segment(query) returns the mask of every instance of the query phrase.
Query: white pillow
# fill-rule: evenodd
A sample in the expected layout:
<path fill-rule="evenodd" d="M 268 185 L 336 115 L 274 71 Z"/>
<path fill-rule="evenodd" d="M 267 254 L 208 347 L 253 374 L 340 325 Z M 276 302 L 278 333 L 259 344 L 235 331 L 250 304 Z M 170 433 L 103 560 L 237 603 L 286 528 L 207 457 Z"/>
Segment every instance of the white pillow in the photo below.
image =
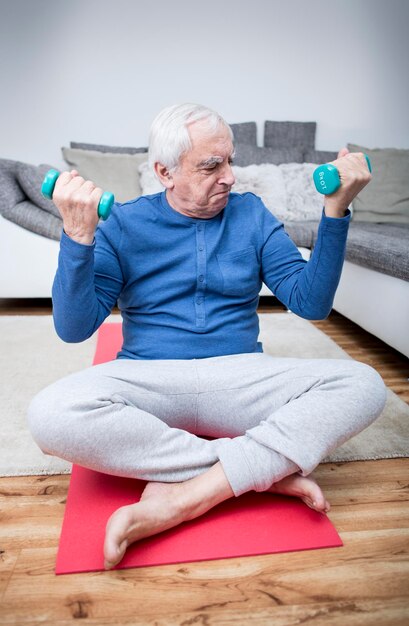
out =
<path fill-rule="evenodd" d="M 233 191 L 240 193 L 250 191 L 261 197 L 266 207 L 279 219 L 286 222 L 293 221 L 320 220 L 323 204 L 322 195 L 317 192 L 313 183 L 312 174 L 317 164 L 301 163 L 290 163 L 278 165 L 269 164 L 253 165 L 245 167 L 233 167 L 233 171 L 236 177 L 236 183 L 233 187 Z"/>
<path fill-rule="evenodd" d="M 299 221 L 314 220 L 319 221 L 322 213 L 324 198 L 322 194 L 318 193 L 313 182 L 312 175 L 317 166 L 316 164 L 306 163 L 287 163 L 278 166 L 282 173 L 287 196 L 286 209 L 284 213 L 277 217 L 284 221 Z"/>
<path fill-rule="evenodd" d="M 317 164 L 302 164 L 294 163 L 278 165 L 270 164 L 250 165 L 245 167 L 233 166 L 233 171 L 236 181 L 231 191 L 238 193 L 251 192 L 260 197 L 268 209 L 279 219 L 283 221 L 294 221 L 319 220 L 322 212 L 323 200 L 321 195 L 315 189 L 312 178 L 312 174 Z M 164 189 L 147 163 L 143 163 L 139 168 L 141 189 L 144 196 L 160 192 Z"/>
<path fill-rule="evenodd" d="M 262 164 L 260 165 L 251 165 L 243 167 L 237 166 L 233 166 L 233 171 L 236 181 L 232 189 L 233 192 L 242 193 L 251 192 L 260 197 L 268 209 L 277 216 L 285 211 L 287 197 L 282 174 L 278 166 L 271 164 Z"/>

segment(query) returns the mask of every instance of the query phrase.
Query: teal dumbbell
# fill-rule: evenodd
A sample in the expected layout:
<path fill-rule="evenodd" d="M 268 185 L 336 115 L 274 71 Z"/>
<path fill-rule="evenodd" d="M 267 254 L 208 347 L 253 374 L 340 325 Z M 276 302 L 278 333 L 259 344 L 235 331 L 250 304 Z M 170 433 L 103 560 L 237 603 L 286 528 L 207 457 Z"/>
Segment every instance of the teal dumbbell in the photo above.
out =
<path fill-rule="evenodd" d="M 325 195 L 331 194 L 337 191 L 341 184 L 339 173 L 337 169 L 334 165 L 329 163 L 318 166 L 314 171 L 313 176 L 314 183 L 318 192 Z M 369 171 L 372 172 L 369 156 L 365 155 Z"/>
<path fill-rule="evenodd" d="M 45 198 L 52 199 L 55 184 L 60 174 L 60 172 L 51 168 L 45 175 L 41 188 L 41 192 Z M 101 197 L 99 202 L 98 209 L 98 216 L 103 220 L 105 220 L 109 217 L 114 200 L 114 195 L 110 192 L 104 192 Z"/>

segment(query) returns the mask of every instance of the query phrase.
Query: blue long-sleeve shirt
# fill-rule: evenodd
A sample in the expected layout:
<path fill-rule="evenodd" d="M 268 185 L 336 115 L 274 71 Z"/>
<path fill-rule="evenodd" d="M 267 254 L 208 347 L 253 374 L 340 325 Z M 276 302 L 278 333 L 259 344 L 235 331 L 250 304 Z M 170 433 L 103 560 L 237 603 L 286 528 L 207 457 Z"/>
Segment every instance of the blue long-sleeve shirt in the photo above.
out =
<path fill-rule="evenodd" d="M 98 225 L 93 245 L 79 244 L 62 233 L 58 268 L 53 286 L 53 314 L 57 334 L 67 342 L 79 342 L 91 336 L 109 314 L 117 302 L 123 318 L 123 346 L 117 358 L 146 359 L 190 359 L 241 353 L 262 352 L 262 345 L 258 340 L 259 328 L 257 312 L 258 296 L 263 281 L 291 311 L 306 319 L 323 319 L 329 314 L 342 269 L 350 214 L 342 218 L 332 218 L 322 215 L 316 244 L 311 259 L 306 263 L 282 226 L 256 195 L 230 193 L 227 207 L 212 219 L 198 219 L 185 216 L 171 208 L 163 192 L 114 206 L 109 220 Z"/>

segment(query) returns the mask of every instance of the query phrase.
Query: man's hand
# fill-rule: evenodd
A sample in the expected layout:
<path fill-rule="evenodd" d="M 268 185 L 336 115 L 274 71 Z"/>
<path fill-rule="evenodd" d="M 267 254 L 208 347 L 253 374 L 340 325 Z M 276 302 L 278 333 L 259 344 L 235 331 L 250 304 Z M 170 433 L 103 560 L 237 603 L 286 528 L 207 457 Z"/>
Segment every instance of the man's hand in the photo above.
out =
<path fill-rule="evenodd" d="M 85 181 L 75 169 L 70 172 L 63 172 L 58 178 L 56 182 L 53 194 L 53 201 L 60 213 L 63 220 L 63 227 L 66 234 L 71 238 L 79 243 L 86 244 L 92 244 L 96 228 L 99 220 L 98 215 L 98 204 L 103 192 L 100 188 L 96 187 L 92 181 Z"/>
<path fill-rule="evenodd" d="M 345 212 L 353 200 L 364 187 L 369 183 L 372 177 L 369 171 L 364 153 L 350 153 L 346 147 L 340 150 L 336 160 L 330 163 L 338 169 L 341 182 L 339 189 L 333 194 L 325 196 L 324 206 L 326 216 L 339 218 L 345 216 Z"/>

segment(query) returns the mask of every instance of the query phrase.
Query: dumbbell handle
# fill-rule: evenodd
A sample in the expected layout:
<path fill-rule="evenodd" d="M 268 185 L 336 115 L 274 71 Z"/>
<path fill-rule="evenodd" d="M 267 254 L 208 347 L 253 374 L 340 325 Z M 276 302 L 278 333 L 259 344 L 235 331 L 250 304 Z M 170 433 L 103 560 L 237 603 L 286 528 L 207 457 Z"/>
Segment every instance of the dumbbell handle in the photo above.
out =
<path fill-rule="evenodd" d="M 54 188 L 57 180 L 60 174 L 60 172 L 54 169 L 50 169 L 45 176 L 41 187 L 41 191 L 44 197 L 51 199 L 53 194 Z M 102 220 L 106 220 L 109 217 L 114 200 L 114 195 L 110 192 L 104 192 L 101 197 L 99 202 L 98 209 L 98 215 Z"/>
<path fill-rule="evenodd" d="M 316 168 L 313 173 L 313 178 L 315 186 L 318 192 L 325 195 L 329 195 L 337 191 L 341 184 L 339 173 L 337 169 L 334 165 L 327 163 Z M 371 164 L 368 156 L 365 155 L 369 171 L 372 172 Z"/>

